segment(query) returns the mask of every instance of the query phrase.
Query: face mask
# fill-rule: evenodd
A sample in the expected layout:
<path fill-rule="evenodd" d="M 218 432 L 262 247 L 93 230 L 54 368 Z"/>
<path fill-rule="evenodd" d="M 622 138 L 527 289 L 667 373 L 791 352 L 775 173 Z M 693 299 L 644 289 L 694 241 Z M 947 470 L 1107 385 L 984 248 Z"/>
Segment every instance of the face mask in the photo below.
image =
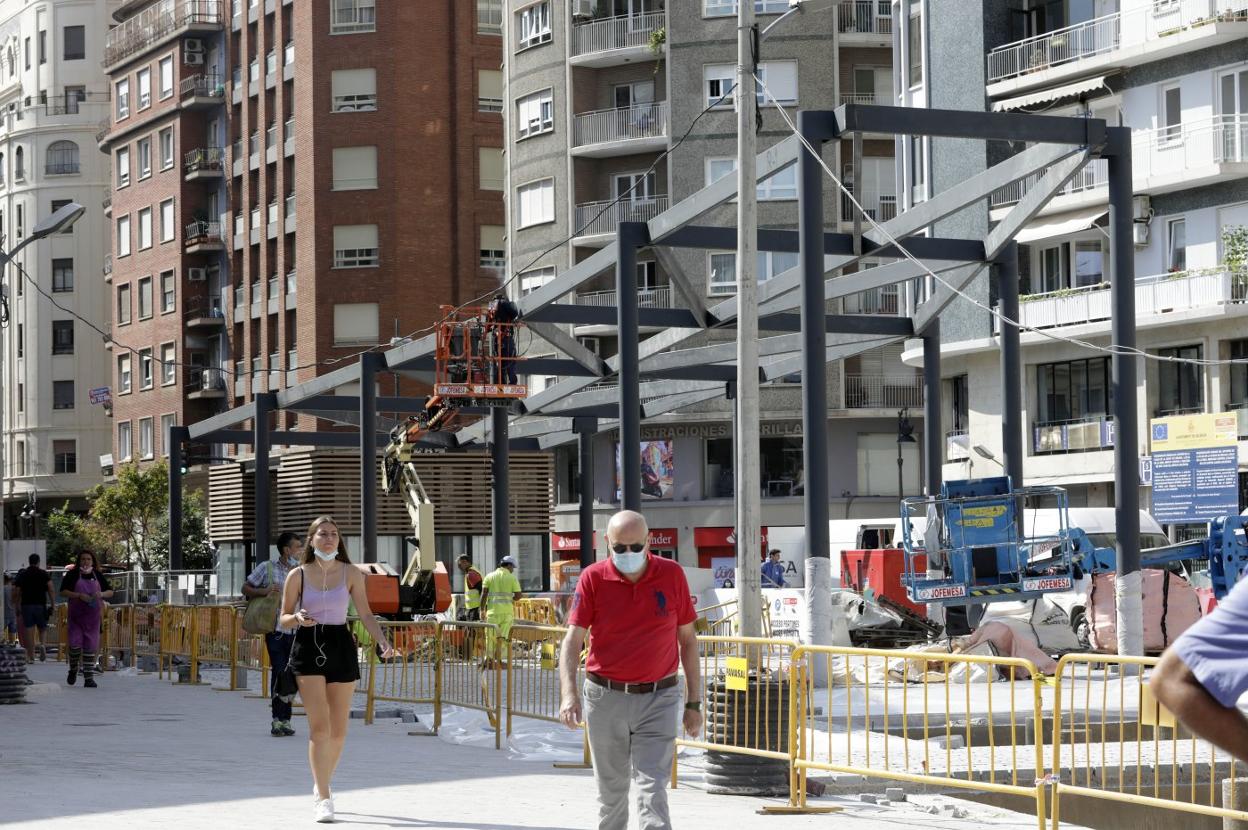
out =
<path fill-rule="evenodd" d="M 291 566 L 296 566 L 299 564 L 299 560 L 297 556 L 287 556 L 287 563 Z"/>
<path fill-rule="evenodd" d="M 80 572 L 86 575 L 90 575 L 93 571 L 93 565 L 80 565 Z"/>
<path fill-rule="evenodd" d="M 328 562 L 336 558 L 339 553 L 335 550 L 327 553 L 315 548 L 313 553 L 322 561 Z"/>
<path fill-rule="evenodd" d="M 612 559 L 617 569 L 623 573 L 633 573 L 641 570 L 646 561 L 647 553 L 644 551 L 634 552 L 628 551 L 620 553 L 612 552 Z"/>

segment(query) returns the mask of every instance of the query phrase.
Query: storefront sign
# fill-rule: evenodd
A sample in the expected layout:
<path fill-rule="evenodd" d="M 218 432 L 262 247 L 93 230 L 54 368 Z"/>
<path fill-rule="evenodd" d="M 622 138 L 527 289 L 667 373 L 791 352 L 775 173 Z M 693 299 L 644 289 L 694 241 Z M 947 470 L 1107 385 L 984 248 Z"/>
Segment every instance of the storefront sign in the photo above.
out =
<path fill-rule="evenodd" d="M 1150 432 L 1153 475 L 1153 514 L 1162 523 L 1202 522 L 1238 512 L 1238 480 L 1237 413 L 1219 413 L 1179 416 L 1152 420 Z"/>
<path fill-rule="evenodd" d="M 563 532 L 556 532 L 551 534 L 552 544 L 552 550 L 557 552 L 564 551 L 580 551 L 580 535 L 579 531 L 565 531 Z M 591 548 L 596 548 L 596 531 L 591 535 Z"/>
<path fill-rule="evenodd" d="M 732 437 L 732 425 L 726 422 L 680 424 L 643 426 L 641 432 L 642 441 L 678 438 L 716 439 Z M 803 434 L 801 421 L 763 421 L 760 425 L 760 436 L 765 437 L 799 437 Z"/>
<path fill-rule="evenodd" d="M 653 528 L 649 530 L 648 544 L 651 549 L 662 549 L 667 550 L 677 548 L 677 529 L 660 528 L 660 529 Z"/>
<path fill-rule="evenodd" d="M 729 527 L 699 527 L 694 529 L 694 538 L 695 546 L 700 548 L 707 547 L 735 547 L 736 541 L 735 528 Z M 767 548 L 768 536 L 768 529 L 764 526 L 761 530 L 761 541 L 763 549 Z"/>

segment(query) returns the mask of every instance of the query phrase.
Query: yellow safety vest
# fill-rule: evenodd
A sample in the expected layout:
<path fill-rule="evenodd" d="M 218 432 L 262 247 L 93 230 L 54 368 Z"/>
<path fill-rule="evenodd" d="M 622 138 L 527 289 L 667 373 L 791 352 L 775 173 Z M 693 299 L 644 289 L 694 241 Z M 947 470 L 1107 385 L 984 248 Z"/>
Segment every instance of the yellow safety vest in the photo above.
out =
<path fill-rule="evenodd" d="M 465 589 L 464 593 L 465 603 L 465 607 L 469 610 L 480 608 L 481 602 L 481 581 L 476 588 L 469 587 L 467 579 L 468 575 L 475 572 L 481 578 L 483 583 L 484 576 L 475 566 L 471 566 L 465 576 Z"/>

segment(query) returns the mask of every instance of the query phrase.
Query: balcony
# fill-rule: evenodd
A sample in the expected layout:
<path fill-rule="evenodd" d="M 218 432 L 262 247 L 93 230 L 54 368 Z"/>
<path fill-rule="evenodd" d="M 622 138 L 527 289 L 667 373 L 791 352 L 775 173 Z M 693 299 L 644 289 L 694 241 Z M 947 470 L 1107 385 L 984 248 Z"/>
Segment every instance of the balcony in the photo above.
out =
<path fill-rule="evenodd" d="M 216 251 L 224 250 L 225 246 L 222 236 L 222 228 L 220 222 L 201 221 L 190 222 L 186 227 L 185 236 L 185 253 L 192 253 Z"/>
<path fill-rule="evenodd" d="M 258 206 L 253 208 L 250 213 L 250 228 L 253 230 L 259 230 L 262 225 L 262 209 Z"/>
<path fill-rule="evenodd" d="M 867 215 L 879 222 L 889 221 L 897 216 L 897 198 L 895 194 L 887 194 L 876 192 L 868 191 L 861 194 L 854 193 L 855 197 Z M 841 213 L 840 221 L 844 223 L 853 223 L 857 209 L 847 197 L 842 196 Z M 852 193 L 853 186 L 849 185 Z"/>
<path fill-rule="evenodd" d="M 287 352 L 286 375 L 285 381 L 287 387 L 292 386 L 298 383 L 297 374 L 298 361 L 297 350 L 292 349 Z"/>
<path fill-rule="evenodd" d="M 477 0 L 476 6 L 477 16 L 477 30 L 478 34 L 498 36 L 502 34 L 503 13 L 502 0 Z"/>
<path fill-rule="evenodd" d="M 287 157 L 293 156 L 295 151 L 295 124 L 293 116 L 284 123 L 283 132 L 283 154 Z"/>
<path fill-rule="evenodd" d="M 111 187 L 106 187 L 104 193 L 102 200 L 102 207 L 105 216 L 111 216 L 112 196 L 112 191 Z M 3 186 L 3 180 L 0 176 L 0 186 Z"/>
<path fill-rule="evenodd" d="M 592 67 L 605 67 L 655 59 L 656 54 L 650 47 L 652 34 L 665 28 L 665 12 L 650 13 L 600 18 L 573 24 L 569 64 Z"/>
<path fill-rule="evenodd" d="M 258 170 L 260 166 L 260 145 L 258 132 L 253 132 L 248 139 L 248 165 L 251 170 Z"/>
<path fill-rule="evenodd" d="M 990 51 L 987 56 L 988 95 L 997 97 L 1023 90 L 1051 85 L 1071 78 L 1106 69 L 1128 67 L 1248 36 L 1248 0 L 1169 0 L 1165 2 L 1151 2 L 1004 45 Z"/>
<path fill-rule="evenodd" d="M 838 29 L 842 42 L 847 44 L 887 46 L 891 45 L 892 24 L 891 15 L 891 3 L 887 0 L 847 0 L 838 7 Z"/>
<path fill-rule="evenodd" d="M 1192 318 L 1224 315 L 1233 310 L 1248 310 L 1248 272 L 1233 273 L 1224 267 L 1137 278 L 1135 296 L 1137 322 L 1142 326 L 1148 325 L 1152 317 L 1154 324 Z M 1044 329 L 1109 321 L 1111 316 L 1111 300 L 1108 283 L 1085 287 L 1025 296 L 1020 304 L 1020 323 L 1029 328 Z"/>
<path fill-rule="evenodd" d="M 295 195 L 292 193 L 285 198 L 285 211 L 286 225 L 285 229 L 287 233 L 295 231 L 295 219 L 296 215 L 295 206 Z"/>
<path fill-rule="evenodd" d="M 233 237 L 234 241 L 234 249 L 238 250 L 244 247 L 247 241 L 246 231 L 246 227 L 244 223 L 244 217 L 240 214 L 235 214 L 234 217 Z"/>
<path fill-rule="evenodd" d="M 922 378 L 917 374 L 884 375 L 847 374 L 845 378 L 844 403 L 846 409 L 881 409 L 892 410 L 923 405 L 923 395 Z"/>
<path fill-rule="evenodd" d="M 247 376 L 246 363 L 240 360 L 234 362 L 234 392 L 235 396 L 240 397 L 244 395 L 246 390 L 246 382 Z"/>
<path fill-rule="evenodd" d="M 111 279 L 113 271 L 113 261 L 112 254 L 105 254 L 103 259 L 102 270 L 105 282 L 111 282 Z"/>
<path fill-rule="evenodd" d="M 219 0 L 162 0 L 107 32 L 103 64 L 106 72 L 127 58 L 171 38 L 185 30 L 207 32 L 220 31 L 224 23 L 222 4 Z"/>
<path fill-rule="evenodd" d="M 80 173 L 80 164 L 76 161 L 64 161 L 60 162 L 50 162 L 45 164 L 45 175 L 51 176 L 56 175 L 75 175 Z"/>
<path fill-rule="evenodd" d="M 180 96 L 183 108 L 193 109 L 217 106 L 225 102 L 225 86 L 221 77 L 214 74 L 203 73 L 184 78 L 180 84 Z"/>
<path fill-rule="evenodd" d="M 898 285 L 843 297 L 842 301 L 843 313 L 848 314 L 888 316 L 897 316 L 901 310 L 900 291 Z"/>
<path fill-rule="evenodd" d="M 576 205 L 574 244 L 602 246 L 611 241 L 620 222 L 646 222 L 668 209 L 669 197 L 665 194 L 646 199 L 624 200 L 618 202 L 611 200 Z"/>
<path fill-rule="evenodd" d="M 233 290 L 233 295 L 236 320 L 242 316 L 245 312 L 247 304 L 247 290 L 245 286 L 235 286 Z M 242 314 L 239 313 L 242 309 Z"/>
<path fill-rule="evenodd" d="M 1032 435 L 1033 442 L 1032 453 L 1036 455 L 1093 451 L 1112 448 L 1114 444 L 1114 426 L 1113 419 L 1106 415 L 1096 415 L 1085 418 L 1059 421 L 1038 422 L 1033 424 Z"/>
<path fill-rule="evenodd" d="M 279 352 L 272 352 L 269 356 L 268 387 L 271 392 L 281 387 L 281 381 L 284 374 L 281 369 L 281 360 Z"/>
<path fill-rule="evenodd" d="M 1168 127 L 1134 132 L 1132 153 L 1133 179 L 1136 192 L 1161 193 L 1248 176 L 1248 114 L 1222 115 L 1181 124 L 1176 128 Z"/>
<path fill-rule="evenodd" d="M 184 155 L 184 178 L 187 182 L 202 179 L 213 179 L 224 176 L 225 154 L 224 149 L 219 147 L 209 147 L 192 150 Z"/>
<path fill-rule="evenodd" d="M 669 113 L 668 101 L 652 103 L 580 114 L 575 117 L 571 155 L 584 157 L 605 157 L 663 150 L 667 144 Z"/>
<path fill-rule="evenodd" d="M 278 228 L 279 216 L 279 204 L 276 200 L 269 203 L 267 210 L 267 221 L 266 228 L 268 238 L 276 238 Z"/>
<path fill-rule="evenodd" d="M 185 327 L 190 328 L 224 328 L 226 321 L 222 295 L 217 294 L 206 296 L 202 295 L 190 297 L 184 300 L 184 311 Z"/>
<path fill-rule="evenodd" d="M 1049 204 L 1041 213 L 1048 213 L 1106 201 L 1105 194 L 1090 192 L 1107 186 L 1108 178 L 1106 159 L 1093 159 L 1083 166 L 1061 190 L 1054 194 Z M 1046 171 L 1038 171 L 993 192 L 989 199 L 991 208 L 1005 207 L 1017 203 L 1042 177 Z"/>
<path fill-rule="evenodd" d="M 664 285 L 649 289 L 639 288 L 638 295 L 638 308 L 672 309 L 672 289 L 670 285 Z M 615 307 L 617 291 L 613 290 L 606 290 L 576 294 L 574 301 L 576 305 L 600 307 Z"/>
<path fill-rule="evenodd" d="M 187 399 L 194 400 L 220 398 L 224 398 L 226 394 L 226 382 L 223 367 L 205 367 L 193 366 L 186 369 L 186 385 Z"/>
<path fill-rule="evenodd" d="M 945 433 L 945 453 L 944 462 L 949 463 L 969 459 L 971 454 L 970 445 L 969 431 L 965 429 L 954 429 Z"/>
<path fill-rule="evenodd" d="M 287 310 L 296 308 L 297 286 L 296 271 L 292 270 L 285 275 L 285 299 L 284 303 Z"/>
<path fill-rule="evenodd" d="M 262 358 L 257 356 L 251 359 L 251 369 L 250 373 L 251 383 L 251 390 L 253 394 L 266 391 L 266 387 L 265 382 L 267 378 L 264 372 Z"/>
<path fill-rule="evenodd" d="M 276 124 L 272 124 L 266 129 L 265 140 L 265 157 L 266 164 L 276 163 L 277 158 L 277 153 L 278 133 Z"/>

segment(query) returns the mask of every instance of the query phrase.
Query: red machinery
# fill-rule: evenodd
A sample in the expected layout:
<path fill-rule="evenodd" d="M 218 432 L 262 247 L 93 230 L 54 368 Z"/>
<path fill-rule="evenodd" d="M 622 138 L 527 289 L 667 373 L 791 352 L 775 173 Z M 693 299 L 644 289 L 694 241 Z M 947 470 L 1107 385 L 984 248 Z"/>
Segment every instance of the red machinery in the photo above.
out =
<path fill-rule="evenodd" d="M 871 550 L 847 550 L 842 552 L 841 571 L 842 587 L 864 594 L 870 599 L 880 596 L 886 597 L 893 602 L 921 616 L 926 616 L 926 606 L 914 603 L 910 600 L 903 582 L 905 563 L 903 551 L 899 549 L 875 549 Z M 925 560 L 916 567 L 927 567 Z"/>
<path fill-rule="evenodd" d="M 523 398 L 527 393 L 526 386 L 517 382 L 516 370 L 519 359 L 516 348 L 516 336 L 522 324 L 508 314 L 500 315 L 494 303 L 488 308 L 442 308 L 444 319 L 438 326 L 435 350 L 436 370 L 434 393 L 442 398 L 447 406 L 505 406 L 512 400 Z"/>

